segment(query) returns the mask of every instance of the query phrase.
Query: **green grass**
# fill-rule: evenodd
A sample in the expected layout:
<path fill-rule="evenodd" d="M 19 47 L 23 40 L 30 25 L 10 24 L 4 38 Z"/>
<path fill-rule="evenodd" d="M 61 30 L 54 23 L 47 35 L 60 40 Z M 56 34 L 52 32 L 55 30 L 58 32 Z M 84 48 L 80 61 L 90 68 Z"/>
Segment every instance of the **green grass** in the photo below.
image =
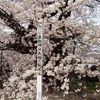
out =
<path fill-rule="evenodd" d="M 83 85 L 87 87 L 87 90 L 93 90 L 100 89 L 100 82 L 88 82 L 82 81 Z M 98 86 L 96 89 L 97 84 Z"/>
<path fill-rule="evenodd" d="M 81 88 L 83 90 L 93 90 L 100 89 L 100 82 L 91 82 L 80 80 L 76 78 L 73 78 L 71 79 L 69 85 L 70 83 L 70 90 L 75 90 L 73 89 Z M 80 83 L 81 81 L 82 85 L 83 86 L 79 86 L 78 83 Z M 86 89 L 85 89 L 82 87 L 86 86 Z M 98 86 L 96 89 L 97 84 Z"/>

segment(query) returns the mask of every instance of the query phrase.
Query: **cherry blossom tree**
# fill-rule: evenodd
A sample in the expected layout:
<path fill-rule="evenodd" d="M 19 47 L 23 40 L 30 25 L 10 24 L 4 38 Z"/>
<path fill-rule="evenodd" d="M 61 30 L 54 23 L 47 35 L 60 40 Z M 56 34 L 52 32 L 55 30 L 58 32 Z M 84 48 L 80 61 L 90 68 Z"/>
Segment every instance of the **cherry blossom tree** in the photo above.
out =
<path fill-rule="evenodd" d="M 0 40 L 0 46 L 5 50 L 4 55 L 5 57 L 9 56 L 8 61 L 10 60 L 10 64 L 12 65 L 13 71 L 10 76 L 12 76 L 8 79 L 9 80 L 4 82 L 4 94 L 8 96 L 10 98 L 8 99 L 19 100 L 25 100 L 27 97 L 27 100 L 33 99 L 35 95 L 36 90 L 35 86 L 36 80 L 36 75 L 38 71 L 36 67 L 36 62 L 37 50 L 36 52 L 37 44 L 37 28 L 39 24 L 43 24 L 43 80 L 43 85 L 45 89 L 45 91 L 48 91 L 48 87 L 52 87 L 54 90 L 58 91 L 62 89 L 63 91 L 64 89 L 64 95 L 68 94 L 70 79 L 74 76 L 80 79 L 82 79 L 86 81 L 99 81 L 98 75 L 99 76 L 100 75 L 98 70 L 94 70 L 98 65 L 93 67 L 93 65 L 88 65 L 84 60 L 84 55 L 90 50 L 90 46 L 89 43 L 93 43 L 93 41 L 89 41 L 93 37 L 90 33 L 91 27 L 90 28 L 90 23 L 87 25 L 82 24 L 82 25 L 78 23 L 78 19 L 83 18 L 84 18 L 85 14 L 84 8 L 84 6 L 92 7 L 89 5 L 89 1 L 85 0 L 1 0 L 0 3 L 0 19 L 1 27 Z M 12 31 L 8 34 L 4 31 L 4 27 Z M 88 59 L 91 63 L 94 59 Z M 84 12 L 82 13 L 80 9 Z M 21 93 L 18 91 L 22 91 Z M 91 69 L 94 68 L 93 70 Z"/>

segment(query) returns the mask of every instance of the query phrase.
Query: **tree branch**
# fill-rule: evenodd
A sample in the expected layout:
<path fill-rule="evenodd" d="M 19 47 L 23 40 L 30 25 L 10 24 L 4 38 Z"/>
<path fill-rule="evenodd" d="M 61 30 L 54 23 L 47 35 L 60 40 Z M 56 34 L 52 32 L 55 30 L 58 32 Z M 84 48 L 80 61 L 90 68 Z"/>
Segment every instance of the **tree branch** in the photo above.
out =
<path fill-rule="evenodd" d="M 26 31 L 25 31 L 24 27 L 22 27 L 19 23 L 19 22 L 14 19 L 12 13 L 11 15 L 7 13 L 7 12 L 0 8 L 0 17 L 6 24 L 8 26 L 14 30 L 15 32 L 16 33 L 21 36 L 24 36 Z"/>

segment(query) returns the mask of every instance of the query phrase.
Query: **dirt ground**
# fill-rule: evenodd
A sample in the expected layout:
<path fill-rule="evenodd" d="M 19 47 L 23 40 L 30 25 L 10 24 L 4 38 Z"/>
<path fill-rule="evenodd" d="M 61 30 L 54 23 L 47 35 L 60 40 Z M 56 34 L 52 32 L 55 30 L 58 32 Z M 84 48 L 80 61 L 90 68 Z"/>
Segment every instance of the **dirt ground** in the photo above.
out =
<path fill-rule="evenodd" d="M 80 92 L 80 93 L 71 92 L 67 95 L 64 97 L 63 96 L 63 92 L 57 92 L 59 93 L 55 92 L 52 91 L 48 93 L 44 93 L 44 96 L 48 96 L 48 99 L 46 100 L 100 100 L 100 93 L 95 94 L 95 92 L 93 91 L 86 92 L 88 93 L 84 92 L 85 93 L 81 92 L 83 93 Z M 82 96 L 86 93 L 87 95 L 88 96 L 84 97 Z M 1 89 L 0 91 L 2 91 Z M 6 100 L 8 100 L 7 98 Z M 0 100 L 1 100 L 1 99 L 0 98 Z"/>
<path fill-rule="evenodd" d="M 90 92 L 86 94 L 88 95 L 85 97 L 82 96 L 85 94 L 79 93 L 72 93 L 72 92 L 65 97 L 61 96 L 64 95 L 60 92 L 58 93 L 48 93 L 44 95 L 48 96 L 48 100 L 100 100 L 100 93 L 97 93 L 96 96 L 94 92 Z"/>

